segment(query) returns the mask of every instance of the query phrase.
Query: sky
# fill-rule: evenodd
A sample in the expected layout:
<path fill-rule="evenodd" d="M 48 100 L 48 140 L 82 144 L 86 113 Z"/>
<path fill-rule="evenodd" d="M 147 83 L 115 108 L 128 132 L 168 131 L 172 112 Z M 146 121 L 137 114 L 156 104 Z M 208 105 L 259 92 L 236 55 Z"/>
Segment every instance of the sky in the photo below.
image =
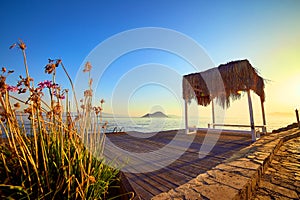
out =
<path fill-rule="evenodd" d="M 284 114 L 293 115 L 295 109 L 300 107 L 300 1 L 293 0 L 279 1 L 275 0 L 251 1 L 173 1 L 169 0 L 137 1 L 132 0 L 124 1 L 46 1 L 29 0 L 25 1 L 9 1 L 1 0 L 0 5 L 0 66 L 15 70 L 15 73 L 8 77 L 8 83 L 14 86 L 20 74 L 25 75 L 21 51 L 17 49 L 9 49 L 10 44 L 16 43 L 20 37 L 27 45 L 26 50 L 30 73 L 36 83 L 45 80 L 51 80 L 51 76 L 44 73 L 44 67 L 47 63 L 49 58 L 53 59 L 58 58 L 62 60 L 70 75 L 78 87 L 87 87 L 87 74 L 82 74 L 82 67 L 86 61 L 90 61 L 93 66 L 92 76 L 94 80 L 95 104 L 101 99 L 105 99 L 104 112 L 124 115 L 139 116 L 159 110 L 171 115 L 181 115 L 183 111 L 183 103 L 181 95 L 181 79 L 182 75 L 208 69 L 233 60 L 248 59 L 251 63 L 266 80 L 266 99 L 265 108 L 268 115 Z M 150 27 L 162 31 L 168 34 L 175 33 L 196 43 L 201 47 L 203 55 L 196 59 L 204 61 L 196 67 L 187 59 L 173 52 L 159 48 L 150 48 L 146 45 L 139 49 L 132 49 L 120 54 L 120 49 L 133 45 L 141 36 L 127 38 L 121 43 L 116 43 L 103 49 L 104 44 L 110 44 L 113 39 L 126 35 L 130 31 L 137 32 Z M 234 102 L 228 112 L 231 116 L 238 112 L 248 113 L 248 106 L 244 96 L 240 102 Z M 178 42 L 168 37 L 163 40 L 169 48 L 183 47 L 186 43 L 178 37 Z M 57 82 L 65 88 L 71 88 L 62 69 L 58 67 Z M 254 110 L 260 110 L 260 105 L 257 98 L 253 93 Z M 116 57 L 104 66 L 100 66 L 108 57 L 117 53 Z M 148 36 L 151 43 L 159 39 L 155 34 Z M 187 50 L 181 54 L 196 54 L 192 56 L 197 58 L 196 52 Z M 204 108 L 203 113 L 208 114 L 208 110 Z M 84 92 L 80 88 L 78 93 Z"/>

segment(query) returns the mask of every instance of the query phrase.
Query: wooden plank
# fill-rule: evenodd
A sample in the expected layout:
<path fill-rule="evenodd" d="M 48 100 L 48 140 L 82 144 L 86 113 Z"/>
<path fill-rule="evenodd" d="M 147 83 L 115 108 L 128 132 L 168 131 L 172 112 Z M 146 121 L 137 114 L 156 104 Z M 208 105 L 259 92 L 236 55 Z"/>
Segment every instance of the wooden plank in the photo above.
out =
<path fill-rule="evenodd" d="M 221 124 L 211 123 L 208 125 L 217 126 L 226 126 L 230 127 L 228 126 L 233 127 L 251 127 L 251 125 L 245 125 L 231 124 Z M 261 128 L 265 127 L 262 125 L 255 125 L 255 127 Z"/>
<path fill-rule="evenodd" d="M 149 199 L 155 195 L 169 190 L 187 182 L 198 175 L 210 169 L 231 156 L 237 151 L 251 143 L 251 138 L 241 134 L 228 132 L 228 133 L 217 134 L 209 133 L 209 136 L 217 140 L 215 146 L 213 141 L 206 141 L 206 144 L 203 144 L 204 139 L 207 134 L 205 131 L 199 131 L 193 136 L 184 134 L 184 129 L 176 135 L 177 131 L 169 131 L 157 133 L 156 135 L 149 138 L 135 138 L 127 134 L 119 135 L 107 135 L 112 142 L 120 148 L 125 150 L 123 153 L 118 152 L 112 147 L 107 147 L 105 152 L 113 159 L 117 156 L 116 160 L 125 161 L 126 153 L 124 156 L 125 151 L 138 153 L 131 157 L 130 166 L 132 170 L 146 171 L 154 167 L 161 168 L 158 170 L 145 173 L 124 173 L 124 175 L 138 196 L 138 199 Z M 207 156 L 201 159 L 199 157 L 199 151 L 202 145 L 213 145 L 212 149 Z M 176 152 L 185 152 L 177 159 L 167 166 L 163 166 L 168 160 L 173 158 L 168 156 L 169 151 Z M 139 153 L 148 153 L 152 155 L 151 163 L 147 163 L 147 159 L 141 157 Z M 191 144 L 188 148 L 185 148 L 185 143 L 189 141 L 190 137 L 194 137 Z M 166 145 L 169 147 L 168 151 L 157 151 Z"/>

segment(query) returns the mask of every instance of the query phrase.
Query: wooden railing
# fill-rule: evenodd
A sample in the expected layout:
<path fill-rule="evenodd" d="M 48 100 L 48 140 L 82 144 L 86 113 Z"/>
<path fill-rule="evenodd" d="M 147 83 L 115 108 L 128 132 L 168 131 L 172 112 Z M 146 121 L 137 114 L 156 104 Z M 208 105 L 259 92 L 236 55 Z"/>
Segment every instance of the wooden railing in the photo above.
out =
<path fill-rule="evenodd" d="M 208 126 L 208 128 L 212 128 L 210 127 L 215 128 L 216 126 L 227 127 L 240 127 L 242 128 L 247 127 L 251 128 L 251 125 L 246 125 L 230 124 L 223 124 L 213 123 L 209 123 Z M 254 129 L 255 128 L 261 128 L 261 132 L 266 133 L 266 126 L 262 125 L 255 125 Z"/>

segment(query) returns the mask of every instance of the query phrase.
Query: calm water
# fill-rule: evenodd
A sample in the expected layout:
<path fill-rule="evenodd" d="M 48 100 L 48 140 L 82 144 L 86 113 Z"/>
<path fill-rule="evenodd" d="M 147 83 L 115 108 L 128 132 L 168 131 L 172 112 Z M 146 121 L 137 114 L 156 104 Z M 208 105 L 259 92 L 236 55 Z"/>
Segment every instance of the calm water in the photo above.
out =
<path fill-rule="evenodd" d="M 184 122 L 184 118 L 177 117 L 169 118 L 139 118 L 117 117 L 116 118 L 110 117 L 103 117 L 103 123 L 108 121 L 108 126 L 106 132 L 113 132 L 114 129 L 117 129 L 117 131 L 126 131 L 151 132 L 155 132 L 169 130 L 180 129 L 184 129 L 185 125 Z M 267 131 L 270 132 L 274 129 L 277 129 L 288 125 L 296 121 L 295 117 L 291 116 L 267 116 Z M 208 124 L 212 122 L 211 117 L 205 117 L 195 118 L 189 117 L 189 127 L 206 128 L 208 127 Z M 216 120 L 216 123 L 227 124 L 236 124 L 249 125 L 249 118 L 244 118 L 230 117 L 232 118 L 226 117 L 228 118 Z M 255 117 L 255 125 L 262 125 L 262 121 L 259 117 Z M 225 127 L 228 129 L 247 130 L 251 130 L 249 128 Z M 25 116 L 24 118 L 25 124 L 29 126 L 29 122 Z M 221 128 L 220 126 L 216 128 Z"/>
<path fill-rule="evenodd" d="M 152 132 L 167 130 L 182 129 L 185 127 L 183 118 L 153 118 L 155 119 L 147 118 L 129 118 L 123 117 L 125 118 L 103 118 L 103 121 L 108 121 L 108 132 L 111 132 L 117 126 L 119 130 L 121 129 L 125 131 Z M 286 116 L 282 116 L 278 117 L 267 117 L 267 129 L 270 133 L 273 129 L 277 129 L 288 125 L 296 121 L 293 116 L 288 117 Z M 203 117 L 198 119 L 196 118 L 189 118 L 189 126 L 192 127 L 207 128 L 209 123 L 211 123 L 211 118 L 207 117 Z M 249 125 L 249 119 L 231 118 L 227 118 L 223 120 L 216 121 L 216 123 L 238 124 Z M 255 125 L 262 125 L 262 120 L 258 119 L 255 119 Z M 250 130 L 250 128 L 239 128 L 242 130 Z M 226 127 L 228 128 L 232 128 L 234 127 Z M 235 127 L 233 129 L 239 129 Z"/>

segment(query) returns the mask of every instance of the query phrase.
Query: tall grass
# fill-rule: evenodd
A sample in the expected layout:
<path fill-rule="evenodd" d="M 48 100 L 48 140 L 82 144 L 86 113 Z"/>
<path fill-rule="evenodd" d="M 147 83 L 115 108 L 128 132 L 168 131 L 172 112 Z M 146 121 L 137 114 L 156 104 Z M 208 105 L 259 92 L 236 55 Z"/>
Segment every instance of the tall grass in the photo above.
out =
<path fill-rule="evenodd" d="M 111 198 L 114 187 L 118 185 L 118 170 L 105 165 L 102 156 L 105 137 L 101 116 L 103 100 L 99 101 L 99 106 L 92 106 L 92 80 L 90 73 L 92 68 L 90 62 L 85 65 L 84 73 L 87 73 L 89 87 L 85 92 L 79 109 L 73 84 L 61 59 L 49 60 L 44 72 L 51 76 L 52 81 L 44 81 L 35 85 L 27 64 L 26 52 L 26 44 L 21 40 L 9 48 L 18 48 L 22 51 L 26 76 L 21 76 L 16 86 L 11 86 L 6 83 L 7 78 L 12 72 L 3 67 L 0 77 L 0 113 L 1 117 L 0 124 L 1 129 L 0 166 L 0 197 L 8 199 L 106 199 Z M 60 65 L 69 80 L 72 88 L 71 92 L 57 84 L 55 79 Z M 70 92 L 76 101 L 77 118 L 71 117 L 70 100 Z M 17 94 L 27 93 L 26 99 L 20 99 Z M 26 126 L 24 117 L 28 117 L 30 127 Z M 49 95 L 49 103 L 44 99 L 45 95 Z M 23 113 L 20 117 L 17 113 Z M 97 152 L 97 158 L 93 154 Z"/>

